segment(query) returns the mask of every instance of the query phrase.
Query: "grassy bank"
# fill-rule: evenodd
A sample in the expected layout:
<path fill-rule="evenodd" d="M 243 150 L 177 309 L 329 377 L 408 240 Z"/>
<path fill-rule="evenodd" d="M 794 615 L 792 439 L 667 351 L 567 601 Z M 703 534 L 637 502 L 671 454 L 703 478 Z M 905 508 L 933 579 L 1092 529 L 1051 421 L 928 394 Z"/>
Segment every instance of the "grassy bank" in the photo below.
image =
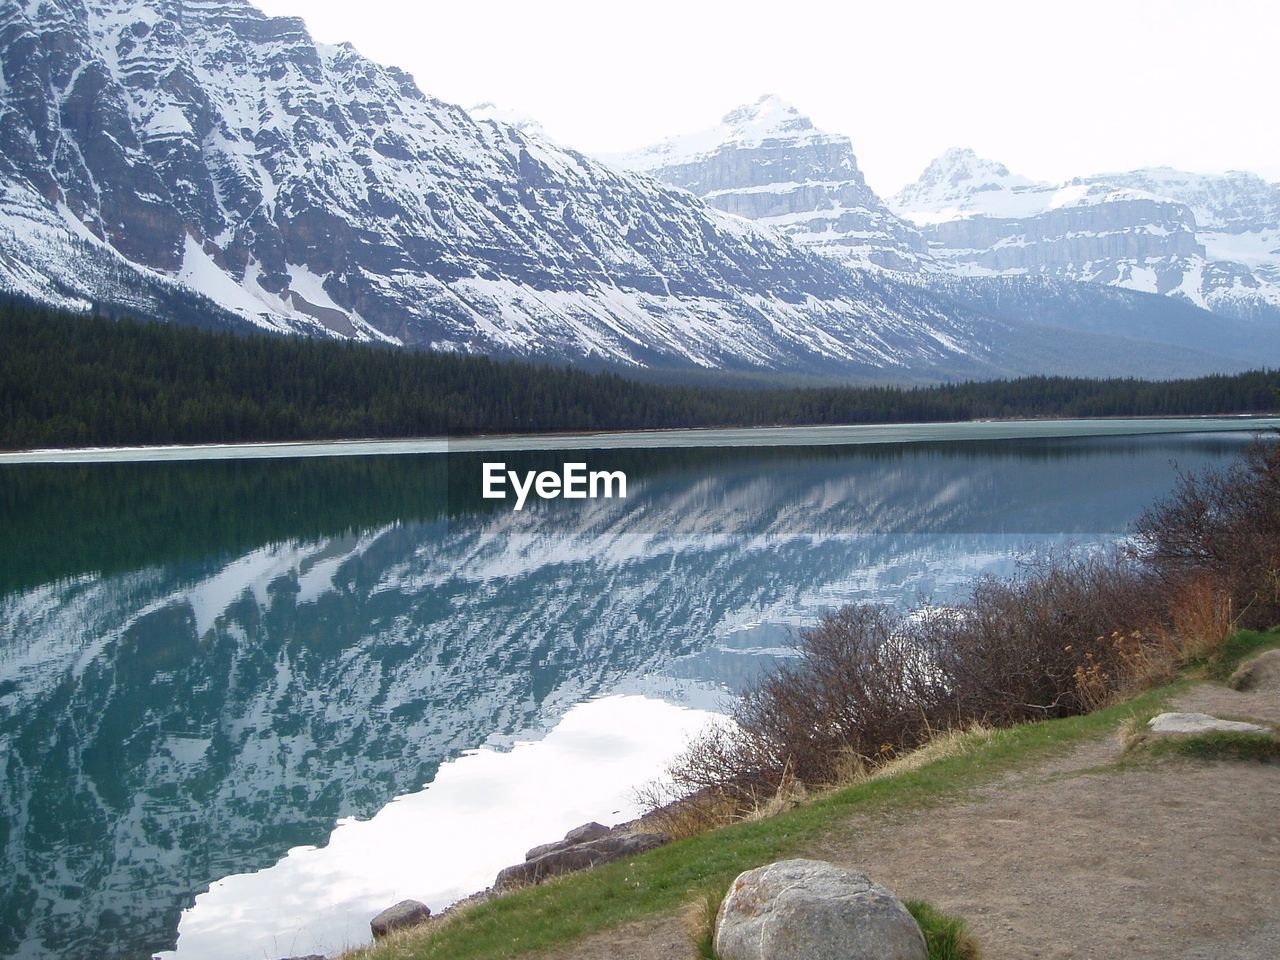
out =
<path fill-rule="evenodd" d="M 1229 676 L 1241 661 L 1264 649 L 1280 646 L 1280 632 L 1237 634 L 1212 657 L 1192 667 L 1172 683 L 1088 714 L 958 735 L 944 749 L 924 748 L 918 761 L 905 760 L 880 775 L 831 792 L 773 818 L 739 824 L 681 840 L 641 856 L 515 892 L 458 912 L 445 922 L 350 954 L 352 960 L 425 960 L 429 958 L 502 958 L 563 946 L 586 935 L 658 913 L 671 912 L 721 894 L 740 871 L 798 853 L 851 813 L 903 812 L 954 799 L 1009 772 L 1035 764 L 1083 742 L 1111 734 L 1126 722 L 1142 724 L 1197 678 Z"/>

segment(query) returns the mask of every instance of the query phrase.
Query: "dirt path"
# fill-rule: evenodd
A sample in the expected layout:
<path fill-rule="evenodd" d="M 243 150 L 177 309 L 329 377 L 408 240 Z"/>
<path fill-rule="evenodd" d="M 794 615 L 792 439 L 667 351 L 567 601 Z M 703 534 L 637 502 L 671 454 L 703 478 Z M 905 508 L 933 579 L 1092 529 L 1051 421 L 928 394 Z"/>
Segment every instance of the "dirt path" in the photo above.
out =
<path fill-rule="evenodd" d="M 1119 755 L 1118 741 L 1083 745 L 1074 754 L 990 786 L 969 800 L 894 819 L 854 817 L 803 854 L 858 867 L 904 898 L 925 899 L 968 920 L 988 960 L 1169 960 L 1276 960 L 1280 955 L 1280 765 L 1170 761 L 1098 771 Z M 669 915 L 597 935 L 556 956 L 578 960 L 684 960 L 691 952 L 681 919 Z M 1273 689 L 1245 694 L 1209 684 L 1191 691 L 1173 708 L 1280 721 L 1280 693 Z"/>

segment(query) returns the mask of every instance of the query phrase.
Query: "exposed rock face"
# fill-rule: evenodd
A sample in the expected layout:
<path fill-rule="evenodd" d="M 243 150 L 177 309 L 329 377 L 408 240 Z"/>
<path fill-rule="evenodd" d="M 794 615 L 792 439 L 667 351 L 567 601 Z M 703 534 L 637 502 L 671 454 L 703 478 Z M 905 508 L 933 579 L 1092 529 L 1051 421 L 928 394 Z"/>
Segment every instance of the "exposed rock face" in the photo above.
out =
<path fill-rule="evenodd" d="M 894 895 L 862 874 L 820 861 L 798 859 L 782 861 L 742 873 L 734 882 L 717 915 L 714 943 L 716 955 L 723 960 L 928 960 L 924 938 L 915 920 Z"/>
<path fill-rule="evenodd" d="M 1149 721 L 1148 725 L 1151 732 L 1155 734 L 1193 734 L 1227 732 L 1236 733 L 1267 734 L 1271 732 L 1266 728 L 1257 724 L 1221 719 L 1207 714 L 1195 713 L 1162 713 Z"/>
<path fill-rule="evenodd" d="M 404 72 L 370 63 L 349 46 L 316 44 L 297 18 L 268 18 L 244 0 L 184 5 L 158 0 L 0 0 L 0 288 L 63 306 L 220 325 L 226 324 L 499 355 L 650 366 L 785 370 L 802 374 L 926 380 L 1042 373 L 1184 375 L 1227 369 L 1219 356 L 1127 350 L 1068 330 L 1028 329 L 917 281 L 927 248 L 919 230 L 893 214 L 866 185 L 847 139 L 821 132 L 793 109 L 770 97 L 727 116 L 722 139 L 688 155 L 669 151 L 642 164 L 705 196 L 705 201 L 636 173 L 620 172 L 556 145 L 529 124 L 486 107 L 472 114 L 424 95 Z M 1245 286 L 1249 277 L 1216 260 L 1204 273 Z M 763 229 L 725 211 L 758 219 Z"/>
<path fill-rule="evenodd" d="M 370 926 L 373 937 L 377 939 L 384 937 L 395 930 L 404 929 L 420 925 L 430 920 L 432 912 L 426 905 L 416 900 L 405 899 L 382 911 L 371 920 Z"/>
<path fill-rule="evenodd" d="M 978 157 L 972 150 L 950 150 L 932 162 L 917 181 L 903 189 L 889 204 L 899 215 L 917 225 L 928 241 L 930 254 L 947 270 L 967 276 L 1036 275 L 1104 284 L 1181 298 L 1199 306 L 1242 319 L 1280 319 L 1280 189 L 1251 174 L 1235 173 L 1214 177 L 1161 169 L 1076 178 L 1061 184 L 1036 182 L 1011 173 L 1004 165 Z"/>
<path fill-rule="evenodd" d="M 917 229 L 895 216 L 864 180 L 848 137 L 824 133 L 791 105 L 771 95 L 730 111 L 716 128 L 689 136 L 674 138 L 635 153 L 611 159 L 625 167 L 649 172 L 664 182 L 692 191 L 716 208 L 766 224 L 818 251 L 854 266 L 872 265 L 907 271 L 918 269 L 927 245 Z"/>
<path fill-rule="evenodd" d="M 669 838 L 662 834 L 641 832 L 610 834 L 587 841 L 579 842 L 566 841 L 531 850 L 525 862 L 508 867 L 499 872 L 494 883 L 494 890 L 499 892 L 521 886 L 539 883 L 549 877 L 585 869 L 647 851 L 668 842 Z"/>

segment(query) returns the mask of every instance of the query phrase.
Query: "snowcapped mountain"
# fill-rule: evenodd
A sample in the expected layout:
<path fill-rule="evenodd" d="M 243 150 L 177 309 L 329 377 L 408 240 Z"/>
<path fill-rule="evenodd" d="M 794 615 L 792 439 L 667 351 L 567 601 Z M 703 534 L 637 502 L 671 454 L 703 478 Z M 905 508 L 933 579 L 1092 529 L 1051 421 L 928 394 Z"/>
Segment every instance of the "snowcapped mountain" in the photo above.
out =
<path fill-rule="evenodd" d="M 694 134 L 673 138 L 631 154 L 604 158 L 624 168 L 648 172 L 667 183 L 692 191 L 715 208 L 767 224 L 793 239 L 852 266 L 876 266 L 908 271 L 918 269 L 927 245 L 917 229 L 895 216 L 864 180 L 848 137 L 824 133 L 790 104 L 773 94 L 728 112 L 716 126 Z"/>
<path fill-rule="evenodd" d="M 492 354 L 628 364 L 780 369 L 811 373 L 892 377 L 980 376 L 1040 369 L 1040 340 L 893 278 L 854 273 L 779 236 L 641 174 L 620 172 L 494 119 L 481 119 L 421 93 L 406 73 L 366 61 L 351 46 L 316 44 L 298 19 L 266 17 L 244 0 L 0 0 L 0 185 L 0 287 L 65 304 L 164 314 L 164 299 L 185 292 L 191 304 L 177 314 L 325 335 Z M 1109 351 L 1073 342 L 1062 348 L 1109 361 Z M 1183 373 L 1201 359 L 1177 357 L 1173 367 Z"/>
<path fill-rule="evenodd" d="M 1013 199 L 1038 192 L 1044 185 L 1011 173 L 1003 164 L 981 159 L 972 149 L 956 149 L 946 151 L 929 165 L 915 184 L 907 185 L 893 200 L 894 205 L 917 213 L 915 223 L 934 222 L 920 211 L 929 210 L 937 211 L 937 219 L 945 219 L 951 214 L 958 216 L 962 210 L 971 215 L 982 215 L 987 212 L 981 205 L 995 194 L 1004 197 L 1006 205 L 1019 201 Z"/>
<path fill-rule="evenodd" d="M 1145 344 L 1136 351 L 1168 348 L 1229 355 L 1236 362 L 1280 362 L 1280 189 L 1249 173 L 1208 177 L 1162 169 L 1077 179 L 1064 184 L 1037 183 L 967 149 L 948 150 L 886 205 L 863 180 L 848 138 L 822 132 L 794 107 L 768 96 L 729 112 L 717 127 L 609 159 L 623 167 L 648 171 L 668 183 L 693 191 L 713 206 L 767 224 L 800 243 L 851 266 L 893 276 L 980 313 L 1015 324 L 1071 329 Z"/>
<path fill-rule="evenodd" d="M 1175 297 L 1221 314 L 1247 320 L 1280 317 L 1280 188 L 1246 172 L 1212 176 L 1185 173 L 1165 168 L 1076 178 L 1060 184 L 1034 182 L 968 150 L 950 150 L 931 163 L 918 180 L 893 197 L 890 207 L 922 230 L 933 258 L 950 271 L 965 276 L 1036 275 L 1098 283 Z"/>
<path fill-rule="evenodd" d="M 1044 373 L 1186 375 L 1239 367 L 1240 357 L 1182 342 L 1144 343 L 1116 323 L 1072 330 L 1043 323 L 1033 310 L 995 315 L 953 290 L 920 281 L 931 265 L 924 232 L 894 215 L 865 183 L 847 138 L 823 133 L 793 108 L 770 96 L 728 115 L 715 131 L 646 151 L 635 164 L 666 179 L 614 168 L 557 145 L 524 121 L 485 105 L 472 113 L 424 95 L 406 73 L 365 60 L 351 46 L 315 44 L 300 19 L 266 17 L 245 0 L 0 0 L 0 289 L 69 307 L 476 353 L 621 365 L 775 370 L 830 377 L 914 380 Z"/>

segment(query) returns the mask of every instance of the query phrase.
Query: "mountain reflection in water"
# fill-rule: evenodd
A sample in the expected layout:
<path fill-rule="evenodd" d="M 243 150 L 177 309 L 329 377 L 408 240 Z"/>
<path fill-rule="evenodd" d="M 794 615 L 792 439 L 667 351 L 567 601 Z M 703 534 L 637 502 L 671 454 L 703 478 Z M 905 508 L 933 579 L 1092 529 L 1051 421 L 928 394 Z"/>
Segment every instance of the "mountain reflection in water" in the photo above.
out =
<path fill-rule="evenodd" d="M 479 498 L 480 455 L 0 468 L 0 876 L 0 957 L 135 958 L 174 947 L 183 910 L 216 881 L 308 857 L 295 849 L 343 843 L 362 819 L 432 782 L 443 763 L 524 752 L 577 706 L 620 694 L 711 710 L 784 649 L 793 628 L 844 602 L 946 600 L 979 572 L 1010 573 L 1025 550 L 1113 541 L 1144 506 L 1173 485 L 1176 471 L 1226 462 L 1242 448 L 1244 436 L 1209 435 L 765 450 L 591 451 L 573 458 L 629 474 L 628 500 L 537 502 L 521 512 Z M 654 723 L 652 740 L 627 748 L 638 783 L 656 774 L 654 746 L 672 728 Z M 559 823 L 556 792 L 519 796 L 532 827 Z M 557 468 L 564 455 L 503 454 L 512 469 Z M 443 777 L 434 807 L 439 831 L 450 831 Z M 519 860 L 529 837 L 513 832 L 505 857 Z M 195 910 L 185 922 L 194 946 L 207 913 Z M 494 823 L 515 812 L 499 804 Z"/>

